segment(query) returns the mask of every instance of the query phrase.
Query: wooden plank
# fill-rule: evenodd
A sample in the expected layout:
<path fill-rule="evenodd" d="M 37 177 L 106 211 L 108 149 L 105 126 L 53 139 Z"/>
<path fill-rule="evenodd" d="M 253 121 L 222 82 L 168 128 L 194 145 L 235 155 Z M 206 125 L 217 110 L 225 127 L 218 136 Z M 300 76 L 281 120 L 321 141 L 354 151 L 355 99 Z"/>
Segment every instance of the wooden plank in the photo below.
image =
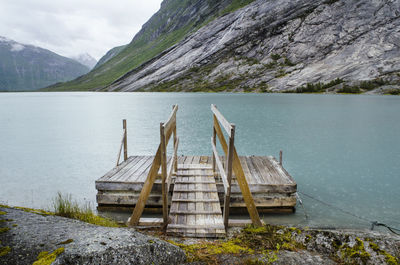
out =
<path fill-rule="evenodd" d="M 226 195 L 228 188 L 228 186 L 229 186 L 226 174 L 224 168 L 222 164 L 219 156 L 215 145 L 214 144 L 212 137 L 211 139 L 211 143 L 214 156 L 213 155 L 215 163 L 216 164 L 219 171 L 220 176 L 222 180 L 224 187 L 224 191 Z"/>
<path fill-rule="evenodd" d="M 173 131 L 173 130 L 176 126 L 176 114 L 178 110 L 178 105 L 174 105 L 173 108 L 173 109 L 169 117 L 165 123 L 164 124 L 164 131 L 166 136 L 170 135 Z M 169 137 L 166 137 L 166 143 L 168 143 Z"/>
<path fill-rule="evenodd" d="M 200 159 L 199 164 L 208 164 L 209 157 L 207 156 L 201 156 Z"/>
<path fill-rule="evenodd" d="M 255 168 L 263 180 L 263 183 L 272 184 L 277 184 L 276 178 L 276 174 L 273 174 L 275 173 L 271 171 L 273 170 L 263 163 L 262 159 L 258 158 L 260 157 L 251 156 L 249 159 L 251 160 Z"/>
<path fill-rule="evenodd" d="M 176 183 L 174 184 L 212 184 L 216 182 L 214 181 L 201 180 L 187 181 L 183 181 L 179 180 L 174 182 Z M 208 176 L 206 175 L 205 175 L 206 177 Z"/>
<path fill-rule="evenodd" d="M 228 152 L 226 161 L 227 177 L 226 175 L 228 184 L 227 185 L 227 189 L 225 193 L 224 204 L 224 211 L 223 215 L 224 221 L 224 225 L 227 230 L 228 226 L 229 213 L 230 203 L 231 189 L 232 175 L 233 157 L 234 143 L 235 129 L 235 125 L 231 125 L 231 131 L 229 141 Z"/>
<path fill-rule="evenodd" d="M 138 158 L 134 161 L 130 163 L 130 165 L 121 170 L 117 173 L 111 178 L 109 180 L 115 181 L 119 181 L 124 179 L 125 177 L 130 175 L 130 172 L 134 171 L 140 166 L 144 163 L 146 162 L 149 157 L 150 156 L 138 156 Z M 151 159 L 151 156 L 150 157 Z"/>
<path fill-rule="evenodd" d="M 230 138 L 231 136 L 231 134 L 232 126 L 219 111 L 213 103 L 211 106 L 211 110 L 214 114 L 217 119 L 220 123 L 227 133 Z"/>
<path fill-rule="evenodd" d="M 160 140 L 161 154 L 160 152 L 161 158 L 161 168 L 162 186 L 162 190 L 163 210 L 163 218 L 164 226 L 165 228 L 168 222 L 168 201 L 167 192 L 168 194 L 167 187 L 167 182 L 166 184 L 167 178 L 167 170 L 166 151 L 166 147 L 168 142 L 166 139 L 164 123 L 160 123 Z"/>
<path fill-rule="evenodd" d="M 124 149 L 124 160 L 125 162 L 128 158 L 127 149 L 127 128 L 126 119 L 123 119 L 123 127 L 124 135 L 123 139 Z"/>
<path fill-rule="evenodd" d="M 250 219 L 229 219 L 229 227 L 244 227 L 250 224 L 252 224 L 252 220 Z"/>
<path fill-rule="evenodd" d="M 172 202 L 215 202 L 219 203 L 220 202 L 219 199 L 201 199 L 195 198 L 197 199 L 172 199 Z"/>
<path fill-rule="evenodd" d="M 262 224 L 260 219 L 255 205 L 250 191 L 242 168 L 240 162 L 239 157 L 237 153 L 235 146 L 233 149 L 233 169 L 235 173 L 237 180 L 249 213 L 254 225 L 261 226 Z M 215 126 L 221 145 L 226 155 L 227 155 L 228 151 L 228 147 L 226 142 L 224 138 L 219 136 L 222 132 L 220 127 L 218 123 Z"/>
<path fill-rule="evenodd" d="M 145 218 L 141 217 L 139 221 L 138 226 L 159 226 L 161 225 L 163 221 L 162 218 Z"/>
<path fill-rule="evenodd" d="M 121 154 L 123 145 L 124 145 L 124 141 L 126 136 L 126 129 L 123 130 L 122 138 L 118 154 L 117 159 L 116 166 L 120 165 L 119 164 Z M 125 162 L 128 159 L 124 159 Z M 125 156 L 125 153 L 124 154 Z"/>
<path fill-rule="evenodd" d="M 158 149 L 154 158 L 154 160 L 152 166 L 150 170 L 147 178 L 144 184 L 138 201 L 128 223 L 129 226 L 132 226 L 137 225 L 141 216 L 147 200 L 157 175 L 158 170 L 161 164 L 161 146 L 159 145 Z"/>
<path fill-rule="evenodd" d="M 187 228 L 191 229 L 195 228 L 199 229 L 225 229 L 223 224 L 219 225 L 209 225 L 211 224 L 202 225 L 196 224 L 196 225 L 178 224 L 170 224 L 169 223 L 168 228 L 180 228 L 187 229 Z"/>
<path fill-rule="evenodd" d="M 147 156 L 145 160 L 143 160 L 134 167 L 133 167 L 118 179 L 115 179 L 119 181 L 136 182 L 144 182 L 145 178 L 148 175 L 144 172 L 149 169 L 153 161 L 152 157 L 151 156 Z M 140 178 L 142 175 L 146 175 L 142 179 Z"/>
<path fill-rule="evenodd" d="M 250 170 L 247 164 L 246 157 L 240 156 L 242 157 L 239 157 L 242 167 L 244 173 L 249 185 L 260 183 L 251 175 Z M 235 178 L 237 177 L 235 176 L 234 176 Z M 237 182 L 236 183 L 237 185 Z"/>
<path fill-rule="evenodd" d="M 135 160 L 137 156 L 130 156 L 127 161 L 123 161 L 122 163 L 115 167 L 104 175 L 97 180 L 98 181 L 103 181 L 108 179 L 112 176 L 116 174 L 118 171 L 122 169 L 134 160 Z"/>

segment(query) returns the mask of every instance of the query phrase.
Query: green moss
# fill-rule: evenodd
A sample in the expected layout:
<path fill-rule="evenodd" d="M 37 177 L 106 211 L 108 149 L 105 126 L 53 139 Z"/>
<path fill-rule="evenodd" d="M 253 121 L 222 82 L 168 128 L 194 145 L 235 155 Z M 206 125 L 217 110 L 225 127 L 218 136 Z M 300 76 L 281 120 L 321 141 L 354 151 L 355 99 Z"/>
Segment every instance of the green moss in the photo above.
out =
<path fill-rule="evenodd" d="M 12 249 L 8 246 L 4 246 L 6 247 L 0 247 L 0 257 L 2 257 L 8 254 L 11 250 Z"/>
<path fill-rule="evenodd" d="M 239 254 L 254 254 L 254 250 L 250 248 L 241 245 L 240 240 L 236 239 L 232 239 L 227 241 L 206 242 L 195 244 L 187 245 L 174 242 L 175 241 L 168 240 L 168 242 L 177 246 L 181 248 L 185 251 L 187 257 L 187 261 L 190 262 L 200 261 L 208 263 L 212 263 L 216 260 L 216 256 L 222 254 L 230 254 L 234 255 Z"/>
<path fill-rule="evenodd" d="M 2 228 L 0 228 L 0 234 L 3 233 L 4 233 L 10 230 L 10 228 L 6 227 Z"/>
<path fill-rule="evenodd" d="M 343 244 L 340 248 L 341 257 L 345 263 L 350 264 L 355 264 L 357 263 L 357 259 L 361 260 L 364 264 L 370 259 L 371 255 L 366 251 L 364 247 L 364 243 L 361 239 L 357 238 L 356 237 L 356 242 L 353 247 L 350 247 L 347 243 Z"/>
<path fill-rule="evenodd" d="M 0 208 L 10 208 L 10 206 L 6 205 L 0 204 Z"/>
<path fill-rule="evenodd" d="M 390 265 L 395 265 L 399 264 L 399 259 L 391 255 L 384 250 L 380 249 L 378 245 L 375 243 L 370 241 L 369 243 L 369 247 L 374 250 L 377 254 L 384 256 L 385 258 L 386 263 Z"/>
<path fill-rule="evenodd" d="M 12 227 L 17 227 L 19 225 L 17 224 L 12 224 Z"/>
<path fill-rule="evenodd" d="M 49 254 L 50 253 L 46 251 L 39 253 L 39 254 L 36 261 L 32 264 L 35 265 L 49 265 L 54 262 L 58 255 L 62 254 L 63 253 L 65 249 L 63 247 L 57 249 L 51 253 Z"/>
<path fill-rule="evenodd" d="M 73 239 L 68 239 L 66 240 L 61 242 L 56 245 L 62 245 L 69 244 L 73 242 Z"/>
<path fill-rule="evenodd" d="M 312 236 L 310 235 L 306 235 L 305 240 L 305 242 L 306 244 L 310 242 L 312 238 Z"/>
<path fill-rule="evenodd" d="M 6 215 L 7 213 L 3 211 L 0 211 L 0 215 Z"/>
<path fill-rule="evenodd" d="M 26 212 L 32 213 L 44 216 L 54 215 L 54 213 L 39 209 L 35 209 L 23 207 L 13 207 L 16 209 L 22 210 Z"/>

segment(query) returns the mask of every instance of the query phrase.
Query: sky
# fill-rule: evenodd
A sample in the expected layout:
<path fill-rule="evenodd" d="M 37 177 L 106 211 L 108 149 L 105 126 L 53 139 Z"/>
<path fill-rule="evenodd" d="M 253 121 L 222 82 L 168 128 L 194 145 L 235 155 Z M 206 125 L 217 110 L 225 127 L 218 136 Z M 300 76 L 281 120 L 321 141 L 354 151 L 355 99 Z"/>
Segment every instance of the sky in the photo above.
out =
<path fill-rule="evenodd" d="M 50 50 L 63 56 L 73 57 L 86 52 L 98 60 L 111 48 L 129 43 L 142 26 L 160 7 L 162 0 L 43 0 L 0 0 L 0 36 L 25 44 L 29 44 Z"/>

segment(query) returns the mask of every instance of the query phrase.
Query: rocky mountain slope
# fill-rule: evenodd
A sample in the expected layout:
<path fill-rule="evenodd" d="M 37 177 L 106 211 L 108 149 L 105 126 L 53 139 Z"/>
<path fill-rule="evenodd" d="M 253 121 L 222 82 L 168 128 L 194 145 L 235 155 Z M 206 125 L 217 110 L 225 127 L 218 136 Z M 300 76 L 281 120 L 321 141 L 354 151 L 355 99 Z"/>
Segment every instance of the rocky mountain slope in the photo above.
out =
<path fill-rule="evenodd" d="M 97 64 L 97 60 L 90 55 L 91 54 L 85 53 L 72 58 L 83 65 L 87 66 L 89 69 L 93 69 L 96 65 Z"/>
<path fill-rule="evenodd" d="M 0 90 L 5 91 L 34 90 L 48 86 L 55 83 L 68 81 L 88 72 L 89 68 L 73 60 L 56 54 L 48 50 L 30 45 L 21 44 L 0 36 Z"/>
<path fill-rule="evenodd" d="M 48 90 L 95 90 L 107 88 L 113 82 L 131 70 L 137 68 L 144 63 L 161 54 L 193 32 L 214 19 L 222 15 L 231 12 L 255 0 L 184 0 L 164 0 L 161 5 L 160 10 L 151 17 L 142 27 L 142 28 L 129 44 L 123 47 L 118 47 L 108 53 L 90 73 L 71 82 L 50 87 Z"/>
<path fill-rule="evenodd" d="M 136 91 L 140 90 L 161 91 L 264 91 L 320 92 L 329 91 L 355 93 L 380 90 L 395 94 L 399 92 L 400 68 L 400 0 L 258 0 L 235 12 L 224 15 L 206 25 L 175 45 L 143 64 L 133 69 L 107 87 L 107 91 Z"/>

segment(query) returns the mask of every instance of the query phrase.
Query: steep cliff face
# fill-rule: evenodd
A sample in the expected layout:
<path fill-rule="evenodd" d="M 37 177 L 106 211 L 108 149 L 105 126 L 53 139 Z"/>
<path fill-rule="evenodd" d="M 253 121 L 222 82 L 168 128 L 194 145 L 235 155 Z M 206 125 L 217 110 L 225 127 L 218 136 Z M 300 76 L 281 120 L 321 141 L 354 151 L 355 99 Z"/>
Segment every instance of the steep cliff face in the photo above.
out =
<path fill-rule="evenodd" d="M 33 46 L 21 44 L 0 36 L 0 90 L 5 91 L 32 90 L 38 89 L 59 82 L 68 81 L 88 72 L 89 68 L 73 60 L 56 54 L 48 50 Z"/>
<path fill-rule="evenodd" d="M 133 69 L 135 69 L 147 61 L 161 54 L 193 32 L 208 22 L 221 15 L 227 13 L 254 1 L 253 0 L 164 0 L 161 5 L 160 10 L 149 19 L 143 26 L 130 43 L 124 47 L 116 48 L 109 52 L 90 73 L 74 81 L 52 87 L 49 89 L 68 90 L 96 90 L 105 88 L 120 77 Z"/>
<path fill-rule="evenodd" d="M 258 0 L 235 12 L 224 15 L 203 27 L 175 45 L 139 67 L 133 69 L 106 88 L 110 91 L 132 91 L 143 90 L 166 91 L 287 91 L 310 92 L 335 91 L 348 92 L 363 92 L 382 87 L 399 88 L 400 72 L 400 0 L 394 0 L 266 0 Z"/>

